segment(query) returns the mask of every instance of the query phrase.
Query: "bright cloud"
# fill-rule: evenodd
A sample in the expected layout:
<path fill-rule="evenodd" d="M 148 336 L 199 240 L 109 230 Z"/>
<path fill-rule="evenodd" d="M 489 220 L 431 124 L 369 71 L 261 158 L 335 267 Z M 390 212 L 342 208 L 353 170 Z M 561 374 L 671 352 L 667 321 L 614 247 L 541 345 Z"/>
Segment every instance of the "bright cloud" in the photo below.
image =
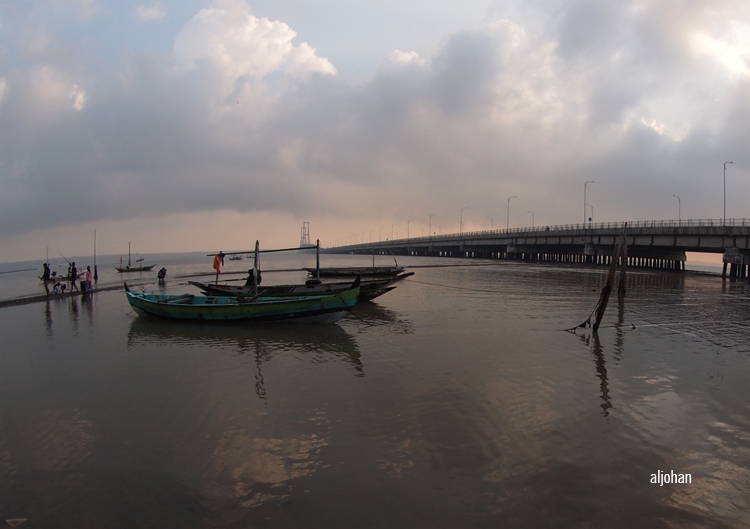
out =
<path fill-rule="evenodd" d="M 136 6 L 136 13 L 137 17 L 140 22 L 146 22 L 160 20 L 166 16 L 166 12 L 164 8 L 158 3 L 153 5 L 149 6 L 143 4 Z"/>
<path fill-rule="evenodd" d="M 213 7 L 202 10 L 184 27 L 175 40 L 174 52 L 183 67 L 194 67 L 200 60 L 208 60 L 221 69 L 226 76 L 231 78 L 250 77 L 261 78 L 283 67 L 289 75 L 296 76 L 312 73 L 335 74 L 336 70 L 328 60 L 316 56 L 315 49 L 304 43 L 296 46 L 291 42 L 297 35 L 287 24 L 253 16 L 247 3 L 235 0 L 222 0 L 216 2 Z"/>
<path fill-rule="evenodd" d="M 413 51 L 409 52 L 406 52 L 396 49 L 389 55 L 389 59 L 394 63 L 407 64 L 415 64 L 423 66 L 427 62 L 419 56 L 419 54 Z"/>
<path fill-rule="evenodd" d="M 70 98 L 72 102 L 73 108 L 78 111 L 82 110 L 85 104 L 86 100 L 86 94 L 84 90 L 79 86 L 74 84 L 70 91 Z"/>

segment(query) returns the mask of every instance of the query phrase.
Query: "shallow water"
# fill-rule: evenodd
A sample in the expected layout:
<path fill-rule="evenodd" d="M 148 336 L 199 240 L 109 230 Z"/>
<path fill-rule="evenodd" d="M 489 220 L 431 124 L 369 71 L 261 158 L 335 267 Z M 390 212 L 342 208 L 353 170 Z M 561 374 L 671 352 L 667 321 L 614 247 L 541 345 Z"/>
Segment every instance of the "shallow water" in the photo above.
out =
<path fill-rule="evenodd" d="M 1 309 L 0 402 L 0 519 L 27 518 L 30 527 L 400 527 L 749 527 L 750 458 L 750 285 L 694 273 L 630 271 L 628 295 L 623 305 L 612 299 L 598 336 L 585 329 L 563 331 L 586 320 L 598 300 L 606 269 L 457 259 L 399 258 L 399 265 L 488 264 L 484 266 L 415 268 L 416 275 L 373 303 L 361 304 L 336 326 L 290 325 L 255 326 L 169 322 L 134 316 L 120 291 Z M 151 277 L 138 278 L 148 290 L 172 292 L 196 291 L 176 276 L 211 268 L 196 257 L 164 262 L 170 271 L 166 287 L 158 287 Z M 657 471 L 691 474 L 691 484 L 650 484 Z M 310 257 L 267 258 L 265 268 L 292 268 Z M 264 283 L 304 279 L 303 274 L 264 274 Z M 325 256 L 326 263 L 368 264 L 357 258 Z"/>

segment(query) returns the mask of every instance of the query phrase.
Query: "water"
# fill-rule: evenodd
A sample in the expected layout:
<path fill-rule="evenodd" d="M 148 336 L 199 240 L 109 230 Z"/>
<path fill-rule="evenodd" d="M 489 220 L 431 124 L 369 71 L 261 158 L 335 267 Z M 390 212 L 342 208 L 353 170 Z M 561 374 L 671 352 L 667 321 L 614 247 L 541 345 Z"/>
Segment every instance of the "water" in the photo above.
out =
<path fill-rule="evenodd" d="M 0 519 L 27 518 L 29 527 L 129 528 L 134 527 L 361 527 L 749 527 L 750 463 L 750 285 L 703 274 L 629 271 L 629 294 L 623 306 L 612 299 L 598 336 L 580 328 L 576 334 L 563 331 L 586 320 L 596 304 L 605 269 L 495 262 L 479 267 L 415 268 L 416 275 L 374 302 L 357 306 L 352 314 L 334 326 L 282 325 L 259 327 L 156 321 L 133 315 L 121 290 L 0 309 L 3 343 L 0 365 Z M 182 257 L 167 265 L 170 280 L 164 288 L 154 284 L 155 271 L 138 279 L 149 290 L 172 292 L 196 291 L 175 276 L 210 269 L 210 258 Z M 265 268 L 309 266 L 310 256 L 267 257 Z M 692 484 L 650 484 L 657 471 L 691 475 Z M 399 264 L 428 265 L 488 262 L 478 260 L 399 258 Z M 300 272 L 263 275 L 264 283 L 304 279 Z M 368 264 L 360 258 L 325 256 L 323 264 Z M 0 276 L 5 293 L 13 273 Z M 244 270 L 250 261 L 232 263 Z"/>

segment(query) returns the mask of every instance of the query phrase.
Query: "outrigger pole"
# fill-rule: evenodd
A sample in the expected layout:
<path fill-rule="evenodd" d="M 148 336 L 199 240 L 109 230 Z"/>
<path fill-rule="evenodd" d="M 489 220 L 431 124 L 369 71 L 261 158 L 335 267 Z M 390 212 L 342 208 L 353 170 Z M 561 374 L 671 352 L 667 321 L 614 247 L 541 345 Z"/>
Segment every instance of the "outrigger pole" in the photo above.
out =
<path fill-rule="evenodd" d="M 268 253 L 289 251 L 302 250 L 310 250 L 312 247 L 298 247 L 277 249 L 263 250 L 258 250 L 257 245 L 255 250 L 246 251 L 228 252 L 222 252 L 226 255 L 238 255 L 260 253 Z M 215 255 L 220 252 L 215 252 L 210 254 L 206 254 L 206 256 L 211 257 Z"/>
<path fill-rule="evenodd" d="M 318 238 L 316 241 L 316 279 L 320 284 L 320 242 Z"/>
<path fill-rule="evenodd" d="M 258 291 L 258 269 L 259 265 L 258 261 L 259 255 L 259 242 L 260 241 L 256 240 L 255 245 L 254 259 L 253 272 L 253 295 L 257 297 Z"/>

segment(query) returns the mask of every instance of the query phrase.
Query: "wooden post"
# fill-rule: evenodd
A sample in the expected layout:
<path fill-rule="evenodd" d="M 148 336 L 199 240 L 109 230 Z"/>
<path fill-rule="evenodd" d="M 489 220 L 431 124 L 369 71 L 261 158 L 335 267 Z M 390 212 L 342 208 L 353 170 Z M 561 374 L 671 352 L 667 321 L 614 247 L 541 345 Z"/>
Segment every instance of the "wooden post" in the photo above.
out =
<path fill-rule="evenodd" d="M 611 293 L 617 265 L 618 257 L 620 253 L 620 246 L 618 242 L 615 246 L 606 283 L 602 290 L 599 302 L 595 311 L 595 322 L 592 329 L 596 332 L 599 327 L 608 303 L 608 300 Z"/>
<path fill-rule="evenodd" d="M 621 253 L 620 257 L 621 261 L 620 267 L 620 274 L 618 290 L 618 297 L 621 298 L 625 296 L 626 292 L 625 284 L 626 280 L 627 256 L 627 239 L 625 234 L 625 230 L 627 227 L 627 223 L 625 223 L 621 237 Z"/>

